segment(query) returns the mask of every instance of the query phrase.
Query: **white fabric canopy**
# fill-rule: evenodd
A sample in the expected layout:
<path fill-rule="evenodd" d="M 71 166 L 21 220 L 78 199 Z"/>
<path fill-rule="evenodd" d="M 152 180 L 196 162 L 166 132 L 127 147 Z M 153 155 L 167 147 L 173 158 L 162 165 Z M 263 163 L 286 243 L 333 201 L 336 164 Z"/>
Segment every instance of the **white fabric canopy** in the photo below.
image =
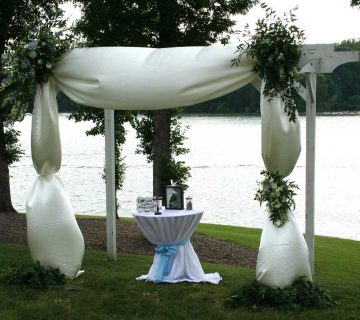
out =
<path fill-rule="evenodd" d="M 29 245 L 33 259 L 45 264 L 60 268 L 63 273 L 70 277 L 74 277 L 80 267 L 84 249 L 84 241 L 73 214 L 68 197 L 59 178 L 53 175 L 60 170 L 61 160 L 61 147 L 57 116 L 56 92 L 61 90 L 74 101 L 80 104 L 101 108 L 132 110 L 158 109 L 192 105 L 221 96 L 240 88 L 255 79 L 256 75 L 252 70 L 252 62 L 244 55 L 236 67 L 231 67 L 231 60 L 237 59 L 236 46 L 210 46 L 208 47 L 185 47 L 160 49 L 111 47 L 74 49 L 65 54 L 55 67 L 53 75 L 46 84 L 38 86 L 33 117 L 32 136 L 32 154 L 34 166 L 41 177 L 37 178 L 28 196 L 27 207 L 28 235 Z M 290 124 L 276 98 L 270 103 L 262 98 L 263 130 L 263 157 L 268 170 L 277 170 L 288 175 L 295 166 L 300 149 L 299 126 Z M 272 265 L 264 260 L 257 274 L 267 272 L 263 266 Z M 52 236 L 55 241 L 48 241 Z"/>
<path fill-rule="evenodd" d="M 159 49 L 124 47 L 109 47 L 74 49 L 64 56 L 54 69 L 54 75 L 58 88 L 77 103 L 95 107 L 128 110 L 137 110 L 169 108 L 192 105 L 221 96 L 240 88 L 253 80 L 256 75 L 252 70 L 252 65 L 245 55 L 238 67 L 231 67 L 231 60 L 237 57 L 235 46 L 210 46 L 208 47 L 184 47 Z"/>

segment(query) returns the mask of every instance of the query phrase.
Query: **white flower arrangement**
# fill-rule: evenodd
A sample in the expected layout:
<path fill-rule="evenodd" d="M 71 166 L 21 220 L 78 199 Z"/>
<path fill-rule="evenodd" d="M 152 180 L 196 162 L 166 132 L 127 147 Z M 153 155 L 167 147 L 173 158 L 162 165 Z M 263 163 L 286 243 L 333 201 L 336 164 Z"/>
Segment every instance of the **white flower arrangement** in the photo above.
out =
<path fill-rule="evenodd" d="M 261 206 L 263 202 L 266 202 L 266 206 L 270 215 L 269 217 L 273 224 L 278 227 L 282 227 L 288 220 L 288 211 L 295 208 L 295 202 L 294 197 L 296 194 L 294 190 L 299 188 L 294 182 L 287 180 L 277 172 L 273 173 L 266 171 L 262 171 L 261 174 L 265 176 L 264 180 L 260 182 L 257 182 L 260 187 L 257 191 L 255 195 L 255 200 L 259 201 Z"/>

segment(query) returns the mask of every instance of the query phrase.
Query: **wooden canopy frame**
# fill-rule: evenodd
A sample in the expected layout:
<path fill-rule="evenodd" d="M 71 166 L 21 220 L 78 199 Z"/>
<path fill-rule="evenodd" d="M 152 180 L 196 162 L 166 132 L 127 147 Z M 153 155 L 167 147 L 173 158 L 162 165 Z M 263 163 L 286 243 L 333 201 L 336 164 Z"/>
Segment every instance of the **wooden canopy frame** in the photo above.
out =
<path fill-rule="evenodd" d="M 300 96 L 306 101 L 306 165 L 305 210 L 306 217 L 305 230 L 305 238 L 309 251 L 309 261 L 312 275 L 314 279 L 314 237 L 315 225 L 314 221 L 315 215 L 315 162 L 316 128 L 316 77 L 317 73 L 331 73 L 340 65 L 347 63 L 360 61 L 360 52 L 356 51 L 349 51 L 335 52 L 333 44 L 319 44 L 315 45 L 304 45 L 302 49 L 303 53 L 299 61 L 298 65 L 300 72 L 305 74 L 306 80 L 306 89 L 301 84 L 297 84 Z M 114 124 L 114 109 L 105 109 L 105 155 L 106 177 L 106 219 L 107 241 L 107 259 L 111 261 L 116 261 L 116 231 L 115 176 L 115 147 Z M 257 77 L 252 83 L 257 90 L 260 91 L 261 85 L 261 80 Z"/>

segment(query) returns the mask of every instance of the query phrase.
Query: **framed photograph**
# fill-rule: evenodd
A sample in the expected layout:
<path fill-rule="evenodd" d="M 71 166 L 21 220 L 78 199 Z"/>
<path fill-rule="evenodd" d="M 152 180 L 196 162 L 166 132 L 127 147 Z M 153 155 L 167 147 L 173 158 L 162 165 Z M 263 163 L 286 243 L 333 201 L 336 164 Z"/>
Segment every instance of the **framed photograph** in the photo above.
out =
<path fill-rule="evenodd" d="M 180 210 L 184 209 L 183 191 L 182 187 L 174 186 L 166 186 L 166 195 L 165 208 L 168 209 L 175 209 Z"/>

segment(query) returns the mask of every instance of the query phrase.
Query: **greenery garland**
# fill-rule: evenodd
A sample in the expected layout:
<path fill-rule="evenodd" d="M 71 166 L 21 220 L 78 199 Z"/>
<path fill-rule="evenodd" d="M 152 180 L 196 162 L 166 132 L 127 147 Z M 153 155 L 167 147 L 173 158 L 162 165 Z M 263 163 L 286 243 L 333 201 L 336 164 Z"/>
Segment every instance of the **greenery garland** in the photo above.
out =
<path fill-rule="evenodd" d="M 66 282 L 65 276 L 60 272 L 59 268 L 45 267 L 38 262 L 34 263 L 21 265 L 15 268 L 9 273 L 4 278 L 7 284 L 12 285 L 28 286 L 37 289 L 47 289 L 51 287 L 55 287 L 64 286 Z"/>
<path fill-rule="evenodd" d="M 254 309 L 254 310 L 265 307 L 272 307 L 283 310 L 302 310 L 306 308 L 326 309 L 336 304 L 328 291 L 323 289 L 318 285 L 310 281 L 304 276 L 303 276 L 295 280 L 293 284 L 282 289 L 281 288 L 264 285 L 255 280 L 251 283 L 235 291 L 226 301 L 229 307 L 234 308 L 244 306 Z"/>
<path fill-rule="evenodd" d="M 299 188 L 294 182 L 287 180 L 277 172 L 273 173 L 266 171 L 261 171 L 261 174 L 265 176 L 264 180 L 260 182 L 258 180 L 257 184 L 261 187 L 257 191 L 255 195 L 255 200 L 259 201 L 261 206 L 263 202 L 266 202 L 266 206 L 270 214 L 270 219 L 276 227 L 282 227 L 288 220 L 288 211 L 295 208 L 295 204 L 294 197 L 296 194 L 294 190 Z"/>
<path fill-rule="evenodd" d="M 5 94 L 5 98 L 0 107 L 5 108 L 11 108 L 13 113 L 27 113 L 31 108 L 36 84 L 40 84 L 46 82 L 52 73 L 55 65 L 66 51 L 74 47 L 74 38 L 72 34 L 59 31 L 59 21 L 50 21 L 42 27 L 37 30 L 30 32 L 27 37 L 20 42 L 15 42 L 11 44 L 9 49 L 4 56 L 2 61 L 5 72 L 0 87 L 0 93 Z M 17 114 L 12 118 L 19 118 Z"/>
<path fill-rule="evenodd" d="M 296 122 L 296 111 L 295 98 L 297 91 L 297 86 L 295 85 L 299 78 L 299 73 L 297 65 L 302 53 L 300 44 L 301 45 L 305 39 L 304 32 L 295 25 L 296 17 L 294 13 L 297 8 L 295 8 L 288 13 L 284 13 L 283 16 L 278 17 L 273 9 L 262 2 L 261 7 L 266 11 L 266 17 L 257 21 L 255 31 L 252 35 L 248 25 L 246 25 L 242 35 L 247 40 L 238 46 L 239 55 L 237 59 L 232 60 L 232 65 L 238 65 L 242 56 L 246 54 L 254 60 L 254 64 L 253 69 L 265 83 L 264 88 L 264 95 L 270 100 L 275 97 L 280 96 L 284 102 L 286 111 L 290 121 Z"/>

